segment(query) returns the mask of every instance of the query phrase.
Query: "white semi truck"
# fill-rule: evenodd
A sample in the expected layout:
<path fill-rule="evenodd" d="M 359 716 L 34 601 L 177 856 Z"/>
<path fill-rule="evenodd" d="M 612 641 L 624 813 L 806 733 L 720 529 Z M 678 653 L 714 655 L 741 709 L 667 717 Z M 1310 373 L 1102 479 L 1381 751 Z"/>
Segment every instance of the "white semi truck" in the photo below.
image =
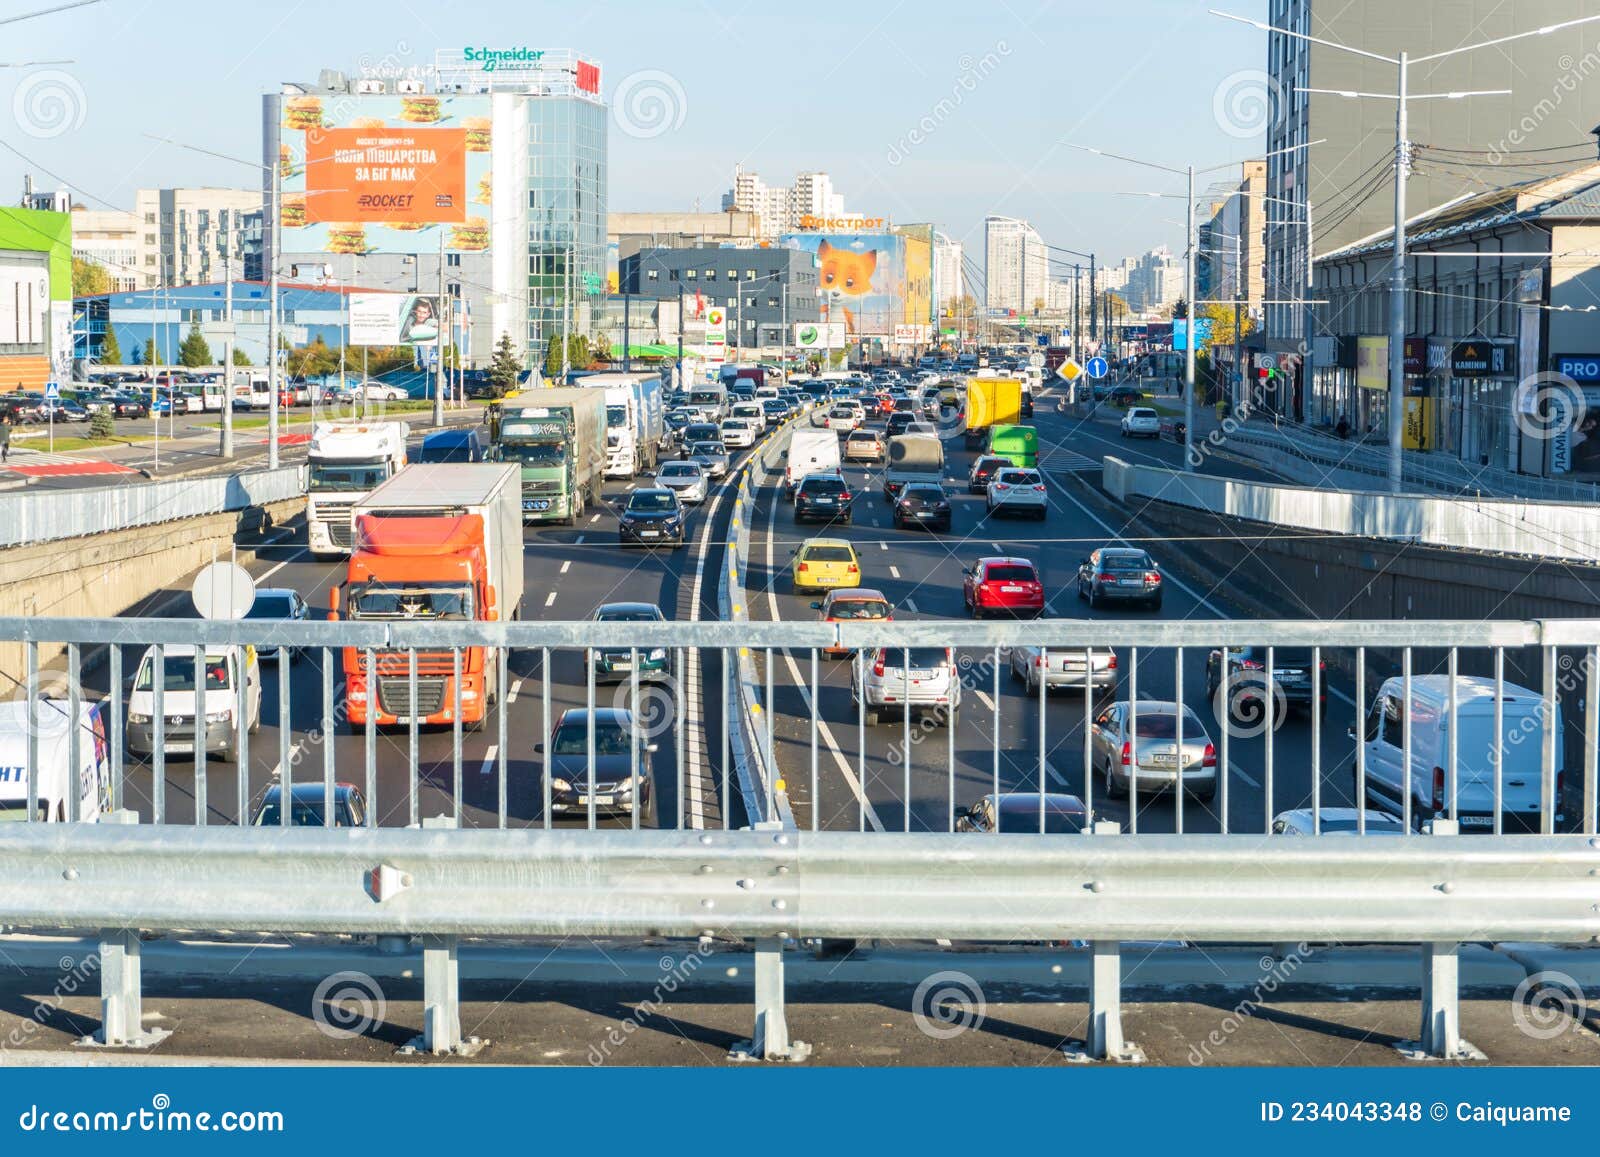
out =
<path fill-rule="evenodd" d="M 656 465 L 664 432 L 664 394 L 659 376 L 654 374 L 607 373 L 586 376 L 577 380 L 577 387 L 604 389 L 607 414 L 607 444 L 605 477 L 631 479 Z"/>
<path fill-rule="evenodd" d="M 350 555 L 354 537 L 352 509 L 405 465 L 409 425 L 399 421 L 342 421 L 316 423 L 309 448 L 308 498 L 306 515 L 310 552 L 316 557 Z"/>

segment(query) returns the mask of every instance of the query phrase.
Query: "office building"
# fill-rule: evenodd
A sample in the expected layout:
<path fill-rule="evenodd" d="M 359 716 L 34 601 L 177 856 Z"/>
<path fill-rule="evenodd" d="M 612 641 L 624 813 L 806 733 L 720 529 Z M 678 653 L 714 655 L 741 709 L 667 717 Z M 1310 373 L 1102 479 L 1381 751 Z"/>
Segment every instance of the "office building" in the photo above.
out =
<path fill-rule="evenodd" d="M 985 221 L 985 306 L 992 314 L 1005 313 L 1026 316 L 1045 300 L 1048 277 L 1047 249 L 1039 233 L 1025 220 L 990 215 Z"/>
<path fill-rule="evenodd" d="M 751 247 L 761 242 L 760 219 L 757 213 L 738 210 L 726 210 L 719 212 L 613 212 L 608 214 L 608 242 L 616 248 L 616 257 L 619 261 L 647 248 L 682 248 L 713 245 Z"/>
<path fill-rule="evenodd" d="M 730 350 L 778 352 L 791 343 L 794 325 L 820 321 L 817 273 L 811 253 L 783 247 L 739 249 L 716 246 L 644 250 L 621 260 L 619 268 L 622 293 L 655 300 L 684 300 L 684 320 L 701 316 L 707 306 L 723 306 L 727 312 L 727 339 Z"/>
<path fill-rule="evenodd" d="M 1202 302 L 1240 302 L 1251 315 L 1259 316 L 1264 298 L 1264 265 L 1266 161 L 1246 161 L 1238 179 L 1212 186 L 1200 203 L 1208 213 L 1199 230 L 1196 296 Z"/>
<path fill-rule="evenodd" d="M 739 166 L 735 171 L 733 186 L 722 198 L 722 210 L 754 213 L 759 220 L 760 237 L 773 239 L 801 228 L 807 228 L 806 219 L 839 217 L 845 213 L 843 196 L 834 191 L 829 174 L 820 171 L 804 172 L 797 175 L 790 186 L 770 186 L 756 173 Z"/>
<path fill-rule="evenodd" d="M 936 308 L 940 310 L 953 308 L 967 292 L 963 266 L 964 253 L 962 243 L 936 231 L 933 240 L 933 289 Z"/>

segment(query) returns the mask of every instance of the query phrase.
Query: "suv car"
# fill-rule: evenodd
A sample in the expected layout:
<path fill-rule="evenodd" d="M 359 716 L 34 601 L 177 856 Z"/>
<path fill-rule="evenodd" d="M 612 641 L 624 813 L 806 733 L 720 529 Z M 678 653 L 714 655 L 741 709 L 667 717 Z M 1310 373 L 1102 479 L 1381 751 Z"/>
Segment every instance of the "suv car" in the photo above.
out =
<path fill-rule="evenodd" d="M 1132 407 L 1120 421 L 1120 429 L 1122 438 L 1141 437 L 1159 439 L 1162 425 L 1160 416 L 1156 410 L 1146 407 Z"/>
<path fill-rule="evenodd" d="M 956 726 L 961 696 L 961 682 L 953 649 L 934 646 L 880 648 L 852 667 L 852 701 L 860 708 L 864 703 L 866 724 L 875 726 L 889 713 L 911 712 L 932 715 L 948 726 Z"/>
<path fill-rule="evenodd" d="M 1097 607 L 1104 601 L 1142 602 L 1153 610 L 1161 609 L 1163 580 L 1158 566 L 1145 551 L 1134 548 L 1101 548 L 1081 564 L 1077 578 L 1077 592 L 1080 599 L 1086 599 L 1091 607 Z"/>
<path fill-rule="evenodd" d="M 1222 650 L 1210 651 L 1207 661 L 1207 698 L 1214 699 L 1223 685 L 1227 687 L 1227 710 L 1235 717 L 1246 717 L 1254 721 L 1257 712 L 1264 712 L 1268 686 L 1267 647 L 1243 646 L 1228 649 L 1225 672 Z M 1313 708 L 1312 679 L 1313 651 L 1307 647 L 1277 647 L 1272 653 L 1271 692 L 1278 723 L 1282 718 L 1282 709 L 1298 707 L 1310 712 Z M 1316 708 L 1321 717 L 1326 717 L 1328 700 L 1325 681 Z M 1319 661 L 1318 667 L 1325 671 L 1326 663 Z"/>
<path fill-rule="evenodd" d="M 1038 617 L 1044 610 L 1045 596 L 1038 572 L 1031 560 L 1011 557 L 1003 558 L 982 558 L 969 568 L 964 568 L 963 601 L 967 612 L 975 619 L 992 612 Z"/>
<path fill-rule="evenodd" d="M 636 489 L 631 493 L 619 517 L 619 545 L 668 546 L 678 549 L 685 545 L 685 512 L 677 492 L 665 486 Z"/>
<path fill-rule="evenodd" d="M 841 476 L 829 473 L 808 474 L 796 488 L 794 503 L 794 522 L 815 521 L 839 522 L 847 525 L 852 522 L 852 508 L 853 494 Z"/>
<path fill-rule="evenodd" d="M 1025 513 L 1038 520 L 1044 520 L 1048 513 L 1048 492 L 1042 475 L 1035 470 L 1015 468 L 1002 468 L 992 477 L 987 490 L 987 507 L 990 512 Z"/>

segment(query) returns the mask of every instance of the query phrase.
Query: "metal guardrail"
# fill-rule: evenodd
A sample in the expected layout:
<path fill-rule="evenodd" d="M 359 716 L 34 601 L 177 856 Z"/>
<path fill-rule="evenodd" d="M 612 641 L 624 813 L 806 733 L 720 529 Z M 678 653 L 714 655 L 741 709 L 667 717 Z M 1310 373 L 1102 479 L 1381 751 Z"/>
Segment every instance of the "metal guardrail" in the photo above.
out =
<path fill-rule="evenodd" d="M 154 525 L 180 519 L 235 511 L 303 496 L 306 491 L 306 470 L 299 466 L 230 475 L 214 475 L 125 486 L 0 494 L 0 547 L 18 546 L 107 533 L 117 530 Z"/>
<path fill-rule="evenodd" d="M 1122 500 L 1137 497 L 1306 532 L 1361 537 L 1525 557 L 1600 563 L 1600 521 L 1592 505 L 1549 503 L 1520 499 L 1455 498 L 1274 485 L 1131 464 L 1116 458 L 1106 458 L 1104 478 L 1107 491 Z"/>

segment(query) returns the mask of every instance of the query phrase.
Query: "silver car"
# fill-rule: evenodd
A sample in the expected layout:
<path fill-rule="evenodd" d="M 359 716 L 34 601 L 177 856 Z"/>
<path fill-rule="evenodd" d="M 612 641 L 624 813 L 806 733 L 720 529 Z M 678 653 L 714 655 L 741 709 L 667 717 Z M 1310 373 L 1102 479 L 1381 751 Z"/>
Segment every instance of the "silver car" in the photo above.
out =
<path fill-rule="evenodd" d="M 1047 690 L 1083 688 L 1088 680 L 1095 697 L 1114 695 L 1119 685 L 1118 659 L 1114 651 L 1026 646 L 1013 646 L 1011 650 L 1010 660 L 1012 679 L 1024 682 L 1030 695 L 1037 692 L 1042 678 Z"/>
<path fill-rule="evenodd" d="M 689 460 L 700 463 L 709 477 L 714 479 L 725 477 L 730 466 L 730 456 L 722 441 L 701 441 L 689 445 L 688 450 Z"/>
<path fill-rule="evenodd" d="M 953 649 L 934 646 L 890 647 L 864 653 L 851 670 L 852 700 L 859 707 L 864 697 L 866 725 L 875 726 L 887 714 L 899 715 L 908 710 L 924 713 L 952 727 L 956 724 L 962 686 Z M 909 649 L 909 670 L 906 660 Z"/>
<path fill-rule="evenodd" d="M 1108 797 L 1126 797 L 1135 781 L 1140 793 L 1167 791 L 1181 783 L 1185 792 L 1207 801 L 1214 796 L 1217 784 L 1216 751 L 1199 717 L 1190 709 L 1171 702 L 1139 700 L 1135 705 L 1127 701 L 1116 702 L 1095 718 L 1091 733 L 1094 768 L 1102 777 Z M 1181 753 L 1178 744 L 1180 717 L 1182 737 Z"/>
<path fill-rule="evenodd" d="M 706 501 L 708 490 L 708 478 L 704 467 L 696 460 L 684 460 L 663 463 L 656 476 L 657 485 L 674 491 L 682 503 L 689 504 L 698 504 Z"/>

